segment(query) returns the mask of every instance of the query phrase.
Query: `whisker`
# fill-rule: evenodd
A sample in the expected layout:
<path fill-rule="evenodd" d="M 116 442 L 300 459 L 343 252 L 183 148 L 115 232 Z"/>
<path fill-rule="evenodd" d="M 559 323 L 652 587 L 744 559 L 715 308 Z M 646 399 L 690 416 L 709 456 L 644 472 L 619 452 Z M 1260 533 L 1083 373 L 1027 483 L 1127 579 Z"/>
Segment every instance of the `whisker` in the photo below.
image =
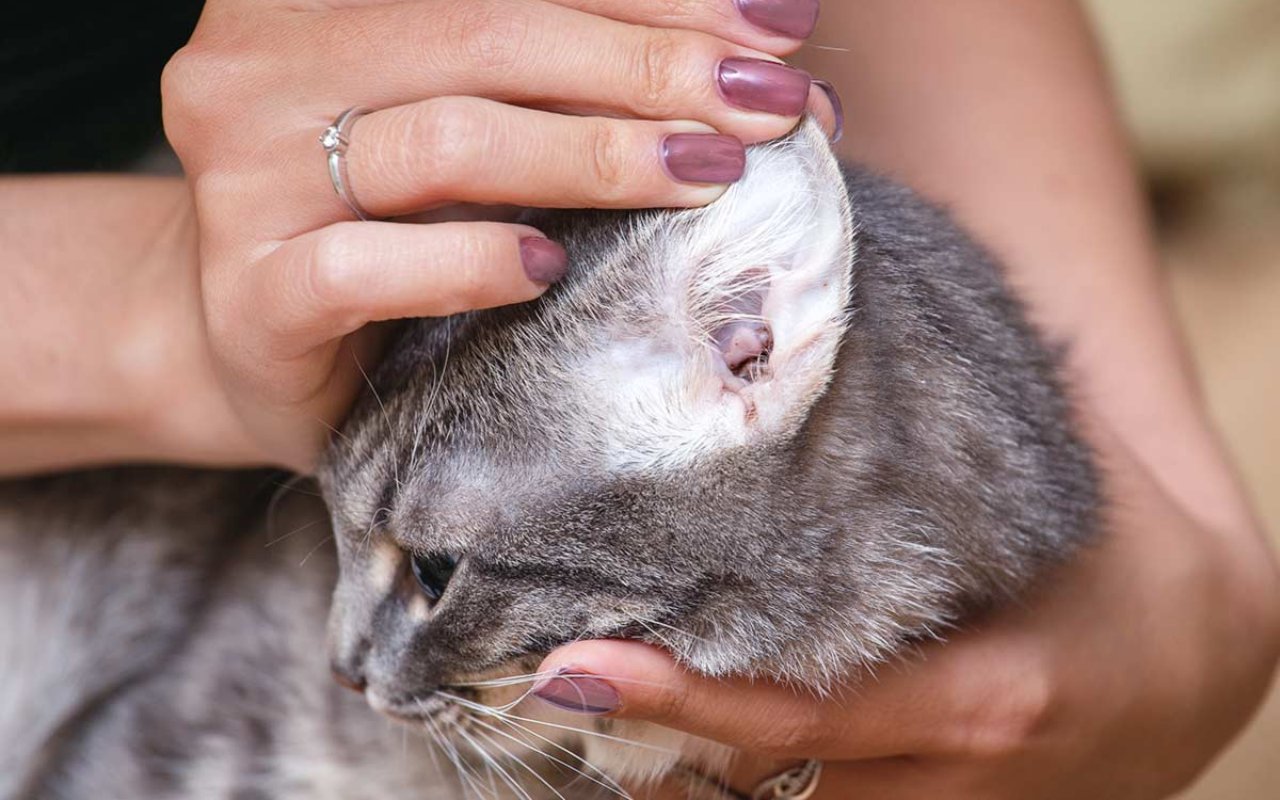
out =
<path fill-rule="evenodd" d="M 591 736 L 631 746 L 677 756 L 682 755 L 678 751 L 599 732 L 551 722 L 518 716 L 507 712 L 501 712 L 491 707 L 443 692 L 437 692 L 438 695 L 446 698 L 464 707 L 482 714 L 560 729 L 584 735 Z"/>
<path fill-rule="evenodd" d="M 467 741 L 485 763 L 495 769 L 504 782 L 514 790 L 522 800 L 533 800 L 532 796 L 522 787 L 518 783 L 471 735 L 467 733 L 463 725 L 455 725 L 454 730 L 457 734 Z"/>
<path fill-rule="evenodd" d="M 642 618 L 636 617 L 637 621 L 643 624 L 652 624 L 675 632 L 688 637 L 709 644 L 709 640 L 682 628 L 650 618 Z"/>
<path fill-rule="evenodd" d="M 325 537 L 312 548 L 304 557 L 299 564 L 299 567 L 305 566 L 306 562 L 328 542 L 333 539 L 332 533 Z"/>
<path fill-rule="evenodd" d="M 383 401 L 360 361 L 355 349 L 351 347 L 350 351 L 352 359 L 379 406 L 384 423 L 387 429 L 387 435 L 394 439 L 395 431 L 392 425 L 385 405 Z M 399 475 L 398 466 L 398 460 L 392 458 L 393 477 L 397 485 L 402 486 Z"/>
<path fill-rule="evenodd" d="M 331 432 L 339 437 L 349 444 L 353 444 L 352 440 L 344 433 L 340 430 L 336 428 L 321 417 L 317 416 L 313 418 Z"/>
<path fill-rule="evenodd" d="M 538 750 L 542 756 L 613 793 L 626 800 L 635 800 L 611 776 L 579 755 L 553 740 L 512 721 L 500 717 L 496 719 L 511 727 L 516 732 L 526 734 L 554 747 L 598 773 L 605 781 L 600 780 L 575 767 L 571 764 L 547 752 L 539 746 L 526 741 L 521 740 L 522 744 Z M 477 718 L 473 718 L 474 722 L 509 738 L 514 738 Z"/>
<path fill-rule="evenodd" d="M 669 684 L 619 676 L 613 676 L 604 674 L 551 671 L 481 681 L 467 682 L 455 682 L 447 686 L 454 688 L 488 688 L 508 686 L 526 682 L 533 682 L 546 678 L 563 678 L 571 680 L 577 678 L 590 678 L 604 680 L 614 683 L 620 683 L 644 686 L 656 688 L 670 688 Z"/>
<path fill-rule="evenodd" d="M 535 770 L 514 754 L 506 747 L 489 735 L 479 731 L 475 731 L 476 735 L 482 738 L 492 746 L 499 750 L 505 757 L 527 771 L 537 780 L 549 789 L 561 800 L 566 800 L 563 794 L 553 786 Z M 480 721 L 472 719 L 476 722 Z"/>
<path fill-rule="evenodd" d="M 480 779 L 478 775 L 473 776 L 472 771 L 454 745 L 437 725 L 435 720 L 426 715 L 425 721 L 431 728 L 436 739 L 440 744 L 446 756 L 452 764 L 461 782 L 464 793 L 470 790 L 474 791 L 477 797 L 484 797 L 485 795 L 479 783 Z M 420 706 L 424 705 L 419 701 Z"/>
<path fill-rule="evenodd" d="M 269 548 L 311 527 L 324 521 L 324 520 L 317 519 L 304 524 L 278 537 L 271 539 L 264 544 L 264 549 Z"/>

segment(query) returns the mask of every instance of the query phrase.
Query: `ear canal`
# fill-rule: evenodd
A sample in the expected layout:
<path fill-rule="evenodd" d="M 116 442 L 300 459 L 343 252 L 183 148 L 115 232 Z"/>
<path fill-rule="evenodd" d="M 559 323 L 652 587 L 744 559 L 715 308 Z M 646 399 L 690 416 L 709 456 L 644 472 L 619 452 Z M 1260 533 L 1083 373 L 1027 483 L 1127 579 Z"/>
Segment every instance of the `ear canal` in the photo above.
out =
<path fill-rule="evenodd" d="M 769 354 L 773 344 L 772 333 L 767 322 L 741 321 L 727 324 L 714 334 L 721 357 L 721 363 L 729 374 L 728 380 L 735 379 L 745 382 L 752 382 L 758 378 L 767 367 Z"/>
<path fill-rule="evenodd" d="M 773 336 L 770 324 L 763 316 L 763 308 L 768 289 L 769 277 L 766 269 L 744 271 L 746 287 L 724 300 L 718 320 L 708 321 L 711 343 L 719 358 L 713 358 L 713 365 L 727 385 L 738 388 L 763 376 L 773 344 Z"/>

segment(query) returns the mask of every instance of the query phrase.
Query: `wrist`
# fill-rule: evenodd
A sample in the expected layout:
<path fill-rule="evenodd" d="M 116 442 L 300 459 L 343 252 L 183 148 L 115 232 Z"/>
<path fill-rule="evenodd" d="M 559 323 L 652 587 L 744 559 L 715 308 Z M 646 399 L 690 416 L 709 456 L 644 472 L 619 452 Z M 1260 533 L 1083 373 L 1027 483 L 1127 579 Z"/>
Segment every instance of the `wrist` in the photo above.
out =
<path fill-rule="evenodd" d="M 128 396 L 121 423 L 139 447 L 143 460 L 223 466 L 237 466 L 266 463 L 267 459 L 248 435 L 225 390 L 208 346 L 201 296 L 197 223 L 190 196 L 184 184 L 174 187 L 171 210 L 156 230 L 153 244 L 137 272 L 142 277 L 133 293 L 134 307 L 115 353 Z"/>

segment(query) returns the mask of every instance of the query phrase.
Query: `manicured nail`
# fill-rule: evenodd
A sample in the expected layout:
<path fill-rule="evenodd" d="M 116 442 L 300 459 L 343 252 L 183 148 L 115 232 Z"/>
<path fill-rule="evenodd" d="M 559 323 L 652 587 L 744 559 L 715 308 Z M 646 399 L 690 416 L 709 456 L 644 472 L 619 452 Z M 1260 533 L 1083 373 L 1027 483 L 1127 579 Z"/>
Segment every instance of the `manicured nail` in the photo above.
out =
<path fill-rule="evenodd" d="M 809 37 L 815 29 L 819 14 L 819 0 L 734 0 L 738 10 L 747 21 L 758 27 L 775 34 L 797 39 L 803 39 Z"/>
<path fill-rule="evenodd" d="M 520 253 L 524 270 L 528 278 L 535 283 L 552 284 L 561 279 L 567 271 L 568 263 L 567 253 L 561 245 L 548 239 L 537 237 L 524 237 L 519 242 Z"/>
<path fill-rule="evenodd" d="M 833 108 L 835 119 L 835 128 L 830 140 L 834 143 L 838 142 L 843 138 L 845 118 L 843 106 L 839 94 L 831 83 L 820 79 L 815 79 L 812 84 L 822 90 L 828 98 Z"/>
<path fill-rule="evenodd" d="M 788 116 L 799 116 L 805 107 L 812 78 L 807 72 L 784 64 L 756 59 L 738 58 L 728 58 L 719 63 L 717 79 L 719 90 L 726 102 L 740 108 Z"/>
<path fill-rule="evenodd" d="M 617 710 L 621 705 L 620 697 L 614 688 L 607 683 L 597 678 L 570 670 L 564 670 L 561 674 L 545 679 L 534 687 L 533 694 L 554 706 L 570 712 L 591 715 L 604 715 Z"/>
<path fill-rule="evenodd" d="M 716 134 L 670 134 L 662 140 L 661 149 L 662 163 L 669 177 L 676 181 L 693 183 L 722 184 L 732 183 L 740 179 L 744 173 L 746 160 L 745 147 L 736 137 Z"/>

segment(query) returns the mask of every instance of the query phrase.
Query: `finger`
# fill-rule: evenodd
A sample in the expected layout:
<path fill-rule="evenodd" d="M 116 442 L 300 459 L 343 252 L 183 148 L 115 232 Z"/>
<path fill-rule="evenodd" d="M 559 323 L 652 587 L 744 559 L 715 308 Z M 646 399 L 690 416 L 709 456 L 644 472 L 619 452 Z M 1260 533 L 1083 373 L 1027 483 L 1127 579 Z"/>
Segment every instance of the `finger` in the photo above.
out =
<path fill-rule="evenodd" d="M 694 119 L 750 143 L 775 138 L 789 132 L 804 109 L 810 87 L 808 74 L 783 64 L 765 52 L 740 46 L 700 32 L 631 25 L 549 3 L 514 3 L 497 0 L 442 0 L 428 16 L 418 4 L 367 7 L 333 12 L 332 24 L 315 26 L 316 32 L 294 47 L 292 57 L 299 70 L 315 75 L 324 92 L 322 114 L 334 114 L 343 103 L 382 109 L 436 96 L 470 95 L 523 105 L 579 113 L 669 120 Z M 377 48 L 351 47 L 351 41 L 378 41 Z"/>
<path fill-rule="evenodd" d="M 470 97 L 436 98 L 360 117 L 352 129 L 347 159 L 350 181 L 361 202 L 373 215 L 388 216 L 433 208 L 446 203 L 479 202 L 541 207 L 685 207 L 705 205 L 720 196 L 730 183 L 739 179 L 745 167 L 745 148 L 736 138 L 719 135 L 703 124 L 688 122 L 655 122 L 576 117 L 531 110 Z"/>
<path fill-rule="evenodd" d="M 551 0 L 558 4 L 625 22 L 656 27 L 696 30 L 779 56 L 792 52 L 814 32 L 819 14 L 819 0 L 689 0 L 682 2 L 667 0 Z"/>
<path fill-rule="evenodd" d="M 243 324 L 258 331 L 267 361 L 273 362 L 305 354 L 314 347 L 352 332 L 369 322 L 410 317 L 443 316 L 463 311 L 526 301 L 536 297 L 564 274 L 568 260 L 562 248 L 528 226 L 483 222 L 422 225 L 347 222 L 334 224 L 287 242 L 245 274 Z"/>
<path fill-rule="evenodd" d="M 678 666 L 662 651 L 635 642 L 595 641 L 571 644 L 550 654 L 539 669 L 600 677 L 617 693 L 620 704 L 615 716 L 648 720 L 759 754 L 785 758 L 872 759 L 910 754 L 991 752 L 1020 744 L 1030 727 L 1038 723 L 1044 713 L 1042 693 L 1028 661 L 998 647 L 967 648 L 962 645 L 925 648 L 917 661 L 884 667 L 874 679 L 824 698 L 767 681 L 704 678 Z M 542 687 L 538 695 L 554 703 L 557 689 Z M 565 684 L 559 684 L 561 700 L 575 697 Z"/>
<path fill-rule="evenodd" d="M 809 109 L 817 118 L 833 144 L 839 142 L 843 137 L 845 120 L 843 104 L 835 87 L 825 80 L 815 79 L 812 83 L 809 99 Z"/>

